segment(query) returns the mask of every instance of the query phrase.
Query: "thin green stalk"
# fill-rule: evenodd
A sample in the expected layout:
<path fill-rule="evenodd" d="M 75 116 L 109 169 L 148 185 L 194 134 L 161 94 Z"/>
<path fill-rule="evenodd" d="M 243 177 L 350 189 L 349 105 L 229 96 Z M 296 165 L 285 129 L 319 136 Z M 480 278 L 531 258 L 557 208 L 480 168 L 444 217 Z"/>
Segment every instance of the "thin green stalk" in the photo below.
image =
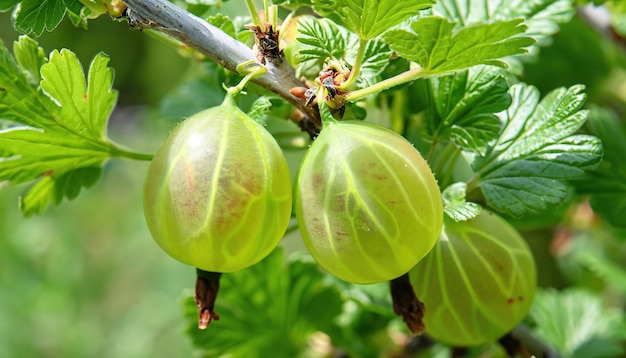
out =
<path fill-rule="evenodd" d="M 224 86 L 224 88 L 232 97 L 240 93 L 246 93 L 243 92 L 244 88 L 251 79 L 266 72 L 267 72 L 267 68 L 259 64 L 254 60 L 249 60 L 237 66 L 237 73 L 241 74 L 246 73 L 246 74 L 239 83 L 238 85 L 232 87 L 228 87 Z M 250 68 L 252 64 L 255 68 Z"/>
<path fill-rule="evenodd" d="M 247 4 L 248 7 L 252 17 L 254 24 L 259 27 L 264 33 L 265 31 L 265 27 L 263 23 L 261 21 L 259 17 L 255 6 L 252 0 L 246 0 Z"/>
<path fill-rule="evenodd" d="M 128 150 L 121 147 L 115 144 L 110 144 L 110 148 L 111 156 L 136 160 L 151 161 L 154 155 L 151 154 L 139 153 Z"/>
<path fill-rule="evenodd" d="M 277 22 L 278 16 L 277 11 L 278 13 L 278 8 L 276 5 L 272 5 L 270 8 L 269 13 L 270 11 L 270 17 L 269 22 L 272 26 L 275 31 L 276 31 L 278 27 L 278 23 Z"/>
<path fill-rule="evenodd" d="M 269 18 L 269 11 L 270 9 L 269 0 L 264 0 L 264 9 L 265 23 L 270 23 Z"/>
<path fill-rule="evenodd" d="M 455 166 L 462 153 L 453 143 L 448 141 L 446 142 L 436 141 L 431 148 L 427 161 L 438 182 L 439 186 L 443 189 L 450 185 L 450 181 Z M 434 149 L 439 145 L 437 144 L 444 145 L 438 152 Z"/>
<path fill-rule="evenodd" d="M 392 97 L 392 104 L 390 113 L 391 117 L 391 129 L 399 133 L 404 134 L 405 130 L 405 115 L 404 111 L 406 107 L 406 101 L 407 97 L 405 91 L 395 91 Z"/>
<path fill-rule="evenodd" d="M 366 88 L 361 89 L 347 93 L 345 96 L 345 101 L 355 101 L 362 98 L 405 83 L 415 80 L 423 76 L 423 70 L 421 67 L 417 67 L 406 71 L 393 77 L 386 79 Z"/>
<path fill-rule="evenodd" d="M 355 62 L 348 80 L 339 86 L 339 90 L 344 91 L 349 90 L 356 82 L 359 76 L 360 70 L 362 66 L 367 45 L 368 41 L 364 39 L 360 39 L 359 46 Z"/>

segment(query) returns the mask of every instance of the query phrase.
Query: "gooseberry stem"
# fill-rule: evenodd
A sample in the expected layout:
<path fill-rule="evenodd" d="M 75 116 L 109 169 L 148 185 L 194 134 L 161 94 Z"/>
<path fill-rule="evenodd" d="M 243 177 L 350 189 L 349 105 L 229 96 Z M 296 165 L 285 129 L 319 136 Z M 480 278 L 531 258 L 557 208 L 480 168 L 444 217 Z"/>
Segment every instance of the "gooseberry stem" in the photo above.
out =
<path fill-rule="evenodd" d="M 353 87 L 359 77 L 360 69 L 362 65 L 364 56 L 368 41 L 364 39 L 360 39 L 359 46 L 355 62 L 349 76 L 348 80 L 341 84 L 338 88 L 341 91 L 346 91 Z"/>
<path fill-rule="evenodd" d="M 390 281 L 390 289 L 393 305 L 394 313 L 399 316 L 401 316 L 410 332 L 416 335 L 422 334 L 425 330 L 425 326 L 422 320 L 424 315 L 425 308 L 423 303 L 416 297 L 408 273 Z"/>
<path fill-rule="evenodd" d="M 222 273 L 204 271 L 200 269 L 196 269 L 197 275 L 195 290 L 195 301 L 198 311 L 199 316 L 198 329 L 206 329 L 212 320 L 219 320 L 219 315 L 214 311 L 214 307 L 219 288 L 219 281 Z"/>
<path fill-rule="evenodd" d="M 239 83 L 238 85 L 231 87 L 224 87 L 227 92 L 233 97 L 240 93 L 244 93 L 243 90 L 247 84 L 251 79 L 264 73 L 267 71 L 267 68 L 253 60 L 249 60 L 237 66 L 237 72 L 240 73 L 246 73 L 246 74 Z M 252 70 L 249 69 L 250 65 L 254 65 L 257 67 Z"/>
<path fill-rule="evenodd" d="M 115 144 L 110 144 L 110 151 L 112 157 L 118 157 L 137 160 L 150 161 L 152 160 L 153 156 L 152 154 L 139 153 L 128 150 L 119 146 Z"/>
<path fill-rule="evenodd" d="M 422 68 L 418 66 L 402 73 L 379 82 L 368 87 L 347 93 L 344 97 L 346 101 L 355 101 L 372 94 L 378 93 L 382 91 L 417 79 L 424 76 L 424 73 Z"/>
<path fill-rule="evenodd" d="M 255 6 L 252 0 L 246 0 L 254 25 L 258 26 L 261 30 L 263 32 L 265 32 L 265 25 L 260 19 Z"/>

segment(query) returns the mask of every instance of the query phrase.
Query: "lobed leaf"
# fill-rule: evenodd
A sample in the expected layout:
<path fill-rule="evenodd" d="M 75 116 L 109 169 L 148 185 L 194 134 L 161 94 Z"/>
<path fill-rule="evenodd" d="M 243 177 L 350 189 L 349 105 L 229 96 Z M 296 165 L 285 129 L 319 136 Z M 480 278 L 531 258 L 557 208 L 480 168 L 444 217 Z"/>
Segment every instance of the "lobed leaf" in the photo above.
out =
<path fill-rule="evenodd" d="M 396 29 L 386 32 L 383 37 L 385 42 L 402 57 L 418 63 L 423 69 L 423 75 L 444 74 L 450 72 L 462 70 L 480 64 L 495 64 L 502 65 L 501 58 L 526 52 L 525 47 L 532 45 L 534 40 L 524 34 L 526 27 L 521 19 L 469 26 L 456 31 L 454 23 L 440 17 L 422 17 L 412 22 L 407 29 Z"/>
<path fill-rule="evenodd" d="M 590 135 L 574 134 L 586 120 L 587 112 L 581 110 L 585 97 L 583 86 L 575 86 L 554 90 L 540 102 L 538 90 L 530 85 L 518 84 L 511 87 L 510 91 L 513 101 L 508 110 L 498 114 L 505 125 L 497 140 L 484 156 L 475 160 L 472 166 L 477 173 L 478 181 L 474 184 L 480 186 L 489 206 L 517 218 L 526 214 L 538 213 L 560 203 L 567 195 L 569 188 L 565 181 L 582 177 L 585 169 L 589 169 L 598 164 L 602 157 L 602 146 L 599 139 Z"/>
<path fill-rule="evenodd" d="M 501 121 L 495 114 L 509 107 L 512 99 L 508 93 L 508 86 L 500 68 L 489 66 L 477 66 L 452 75 L 431 78 L 429 82 L 432 101 L 431 110 L 435 112 L 428 117 L 438 119 L 438 123 L 432 125 L 443 139 L 452 139 L 456 146 L 465 151 L 484 155 L 490 142 L 496 139 L 500 131 Z"/>
<path fill-rule="evenodd" d="M 591 195 L 590 202 L 592 209 L 615 227 L 626 228 L 626 165 L 623 156 L 626 151 L 626 129 L 614 113 L 597 108 L 593 108 L 589 117 L 588 126 L 591 133 L 599 137 L 602 141 L 605 153 L 602 163 L 584 178 L 574 182 L 578 191 L 583 194 Z"/>
<path fill-rule="evenodd" d="M 622 356 L 625 352 L 620 342 L 625 338 L 626 326 L 624 322 L 624 316 L 621 311 L 608 308 L 598 295 L 579 289 L 568 289 L 561 292 L 554 290 L 539 290 L 536 294 L 530 315 L 537 326 L 532 330 L 547 343 L 558 350 L 561 355 L 568 357 L 615 357 Z"/>
<path fill-rule="evenodd" d="M 107 66 L 109 58 L 102 54 L 97 55 L 91 64 L 87 80 L 76 55 L 67 50 L 54 51 L 48 60 L 42 55 L 42 51 L 31 38 L 21 37 L 14 46 L 15 60 L 3 45 L 0 49 L 0 118 L 10 121 L 13 125 L 0 131 L 0 181 L 7 181 L 12 185 L 39 180 L 22 199 L 21 206 L 25 215 L 41 212 L 49 202 L 59 203 L 63 197 L 74 198 L 81 188 L 92 185 L 99 174 L 101 166 L 108 157 L 134 154 L 120 149 L 106 137 L 107 120 L 116 102 L 117 94 L 112 88 L 113 72 Z M 42 64 L 39 76 L 35 71 L 38 64 Z M 40 83 L 34 83 L 37 78 L 41 78 Z"/>
<path fill-rule="evenodd" d="M 545 45 L 548 41 L 550 36 L 554 35 L 559 29 L 558 24 L 568 22 L 576 12 L 571 0 L 491 0 L 487 2 L 483 0 L 440 0 L 431 8 L 434 15 L 443 17 L 458 24 L 458 27 L 466 27 L 487 22 L 506 21 L 518 18 L 524 18 L 527 27 L 526 34 L 536 39 L 539 44 Z"/>
<path fill-rule="evenodd" d="M 388 0 L 314 0 L 313 5 L 314 9 L 326 17 L 357 34 L 360 39 L 373 39 L 391 28 L 407 20 L 411 17 L 417 15 L 419 11 L 430 7 L 436 2 L 433 0 L 408 0 L 404 1 Z"/>
<path fill-rule="evenodd" d="M 442 193 L 442 197 L 444 205 L 444 213 L 455 221 L 465 221 L 473 218 L 480 214 L 482 208 L 478 204 L 466 201 L 466 182 L 458 182 L 447 187 Z"/>
<path fill-rule="evenodd" d="M 247 113 L 247 115 L 255 121 L 265 126 L 265 118 L 267 114 L 272 106 L 271 98 L 267 96 L 261 96 L 254 101 Z"/>
<path fill-rule="evenodd" d="M 220 29 L 233 38 L 237 38 L 237 32 L 233 23 L 228 16 L 225 16 L 221 14 L 216 14 L 215 16 L 211 16 L 207 18 L 207 22 L 215 26 Z"/>
<path fill-rule="evenodd" d="M 581 250 L 576 255 L 575 259 L 582 265 L 588 268 L 592 271 L 608 285 L 612 287 L 626 296 L 626 268 L 617 264 L 606 257 L 598 257 L 597 253 Z"/>
<path fill-rule="evenodd" d="M 78 0 L 22 0 L 15 16 L 15 28 L 20 32 L 40 36 L 45 30 L 50 31 L 55 29 L 65 16 L 68 5 L 73 7 L 74 3 L 79 3 Z"/>

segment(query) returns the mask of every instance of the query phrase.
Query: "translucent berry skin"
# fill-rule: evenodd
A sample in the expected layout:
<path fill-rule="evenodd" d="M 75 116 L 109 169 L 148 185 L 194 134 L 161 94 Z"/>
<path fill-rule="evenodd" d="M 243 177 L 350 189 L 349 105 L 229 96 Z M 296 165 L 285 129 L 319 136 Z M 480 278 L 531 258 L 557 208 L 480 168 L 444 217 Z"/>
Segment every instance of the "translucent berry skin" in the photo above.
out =
<path fill-rule="evenodd" d="M 147 224 L 155 240 L 163 250 L 179 261 L 206 271 L 217 272 L 232 272 L 257 263 L 272 251 L 284 235 L 291 213 L 292 197 L 291 178 L 284 155 L 273 137 L 261 126 L 236 107 L 228 96 L 222 105 L 195 114 L 180 124 L 170 135 L 155 155 L 148 171 L 144 194 L 144 211 Z"/>
<path fill-rule="evenodd" d="M 432 251 L 410 271 L 410 278 L 417 296 L 425 305 L 424 322 L 426 326 L 426 333 L 439 341 L 456 346 L 473 346 L 495 341 L 507 333 L 519 323 L 528 313 L 534 297 L 536 282 L 536 269 L 532 254 L 524 240 L 510 224 L 493 213 L 484 210 L 475 218 L 465 222 L 454 222 L 446 220 L 440 240 Z"/>
<path fill-rule="evenodd" d="M 352 283 L 367 284 L 394 279 L 406 273 L 433 248 L 441 231 L 443 211 L 440 191 L 430 169 L 417 150 L 405 139 L 393 131 L 367 123 L 347 121 L 328 123 L 313 143 L 301 163 L 296 180 L 297 185 L 295 199 L 297 221 L 305 244 L 311 254 L 324 269 L 341 279 Z"/>

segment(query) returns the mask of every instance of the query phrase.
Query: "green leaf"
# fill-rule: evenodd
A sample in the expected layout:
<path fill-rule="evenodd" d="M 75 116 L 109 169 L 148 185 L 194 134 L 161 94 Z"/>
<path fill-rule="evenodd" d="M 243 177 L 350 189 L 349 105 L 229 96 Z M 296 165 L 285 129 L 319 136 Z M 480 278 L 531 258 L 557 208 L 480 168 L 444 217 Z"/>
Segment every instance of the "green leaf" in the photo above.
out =
<path fill-rule="evenodd" d="M 477 216 L 480 212 L 481 208 L 478 204 L 466 201 L 465 197 L 466 195 L 466 182 L 458 182 L 447 187 L 442 193 L 442 197 L 444 205 L 444 213 L 457 222 L 469 220 Z"/>
<path fill-rule="evenodd" d="M 89 72 L 87 86 L 85 86 L 85 75 L 75 54 L 67 50 L 55 51 L 50 55 L 50 61 L 41 68 L 42 81 L 41 86 L 42 90 L 58 105 L 52 108 L 52 112 L 56 112 L 57 116 L 64 119 L 63 124 L 66 130 L 84 138 L 88 138 L 94 141 L 103 141 L 106 136 L 106 125 L 108 118 L 114 107 L 117 99 L 117 92 L 112 90 L 113 72 L 107 65 L 110 59 L 104 54 L 97 55 L 92 62 Z"/>
<path fill-rule="evenodd" d="M 282 251 L 280 247 L 258 264 L 238 272 L 223 274 L 220 285 L 220 293 L 216 303 L 215 311 L 220 315 L 220 320 L 212 323 L 204 332 L 197 329 L 197 311 L 192 296 L 185 300 L 185 316 L 188 322 L 188 331 L 200 356 L 211 357 L 226 355 L 233 357 L 294 357 L 304 350 L 312 334 L 319 331 L 327 331 L 332 328 L 334 319 L 340 314 L 342 304 L 339 291 L 327 281 L 312 258 L 302 255 L 292 257 L 288 263 L 284 263 Z"/>
<path fill-rule="evenodd" d="M 29 37 L 21 36 L 15 44 L 14 55 L 18 65 L 20 66 L 25 73 L 31 85 L 39 85 L 41 79 L 40 68 L 48 61 L 42 48 L 39 47 L 37 42 Z"/>
<path fill-rule="evenodd" d="M 419 11 L 430 7 L 434 4 L 435 0 L 408 0 L 402 1 L 390 0 L 314 0 L 313 5 L 314 9 L 326 17 L 357 34 L 359 38 L 365 40 L 374 38 L 395 26 L 407 20 L 411 17 L 417 15 Z"/>
<path fill-rule="evenodd" d="M 233 38 L 236 38 L 237 34 L 234 25 L 228 16 L 225 16 L 221 14 L 217 14 L 217 15 L 207 18 L 207 22 L 217 27 Z"/>
<path fill-rule="evenodd" d="M 74 198 L 80 188 L 92 185 L 105 159 L 114 156 L 124 156 L 147 160 L 149 156 L 128 152 L 118 147 L 106 137 L 107 120 L 116 102 L 117 94 L 112 88 L 113 72 L 107 66 L 109 58 L 102 54 L 97 55 L 92 62 L 86 84 L 84 73 L 76 55 L 67 50 L 53 51 L 48 62 L 42 55 L 42 50 L 29 39 L 22 37 L 15 45 L 14 50 L 17 62 L 3 45 L 0 49 L 0 117 L 15 123 L 0 132 L 0 181 L 8 181 L 13 185 L 41 179 L 41 183 L 32 187 L 33 193 L 26 193 L 21 203 L 23 213 L 28 215 L 40 212 L 50 202 L 59 203 L 63 197 Z M 44 63 L 40 69 L 41 79 L 39 86 L 33 84 L 34 70 L 38 63 Z"/>
<path fill-rule="evenodd" d="M 548 344 L 556 349 L 565 357 L 574 357 L 578 358 L 591 357 L 619 357 L 624 355 L 624 348 L 621 341 L 626 337 L 626 326 L 624 322 L 625 317 L 620 310 L 607 308 L 598 296 L 580 289 L 570 289 L 560 292 L 552 290 L 540 290 L 536 293 L 535 300 L 530 311 L 530 316 L 535 323 L 534 333 Z"/>
<path fill-rule="evenodd" d="M 548 45 L 549 37 L 555 34 L 559 29 L 558 23 L 569 22 L 576 12 L 571 0 L 492 0 L 488 2 L 481 0 L 440 0 L 431 8 L 434 15 L 443 17 L 458 24 L 459 27 L 466 27 L 487 22 L 506 21 L 518 18 L 524 18 L 527 27 L 526 35 L 531 36 L 541 45 Z"/>
<path fill-rule="evenodd" d="M 626 295 L 626 268 L 610 261 L 610 259 L 606 257 L 598 257 L 597 254 L 587 251 L 579 251 L 576 255 L 576 260 L 592 271 L 609 285 L 613 287 L 624 295 Z"/>
<path fill-rule="evenodd" d="M 296 55 L 299 61 L 299 68 L 308 69 L 313 66 L 314 70 L 305 71 L 314 76 L 318 74 L 322 67 L 326 59 L 340 59 L 345 57 L 351 38 L 345 30 L 338 27 L 333 22 L 326 19 L 317 19 L 310 17 L 304 17 L 298 21 L 298 33 L 296 40 L 302 44 Z"/>
<path fill-rule="evenodd" d="M 511 102 L 511 98 L 508 92 L 508 86 L 500 68 L 488 66 L 475 66 L 466 71 L 443 77 L 435 77 L 429 80 L 432 97 L 432 104 L 430 108 L 436 112 L 428 118 L 438 118 L 440 122 L 433 126 L 439 133 L 440 138 L 452 139 L 456 146 L 463 150 L 484 156 L 489 143 L 497 138 L 501 125 L 501 120 L 494 114 L 507 109 Z"/>
<path fill-rule="evenodd" d="M 30 188 L 24 196 L 20 197 L 19 206 L 24 216 L 27 217 L 43 212 L 46 208 L 47 204 L 51 202 L 57 205 L 66 197 L 71 200 L 78 196 L 81 189 L 90 187 L 96 183 L 101 173 L 101 168 L 97 167 L 89 167 L 85 168 L 80 168 L 66 173 L 55 179 L 49 175 L 45 175 Z"/>
<path fill-rule="evenodd" d="M 13 8 L 16 5 L 21 1 L 19 0 L 0 0 L 0 12 L 3 12 Z"/>
<path fill-rule="evenodd" d="M 563 88 L 552 91 L 539 103 L 539 91 L 530 85 L 518 84 L 511 87 L 510 92 L 513 101 L 508 110 L 499 114 L 505 125 L 496 142 L 482 158 L 478 158 L 472 165 L 477 174 L 477 182 L 472 183 L 481 188 L 489 206 L 499 211 L 518 218 L 526 214 L 538 213 L 562 202 L 568 193 L 568 187 L 565 181 L 582 177 L 585 169 L 590 169 L 599 163 L 602 157 L 602 147 L 599 139 L 590 135 L 574 134 L 586 120 L 588 112 L 580 110 L 586 98 L 583 86 L 573 86 L 567 89 Z"/>
<path fill-rule="evenodd" d="M 299 60 L 298 71 L 311 78 L 317 76 L 327 59 L 334 60 L 344 60 L 353 65 L 358 52 L 359 40 L 357 36 L 326 19 L 318 19 L 311 17 L 306 17 L 299 21 L 297 41 L 302 44 L 297 54 Z M 366 87 L 378 81 L 380 75 L 389 64 L 393 55 L 392 51 L 380 40 L 369 40 L 366 46 L 364 59 L 357 85 L 360 88 Z"/>
<path fill-rule="evenodd" d="M 580 193 L 591 195 L 590 201 L 591 207 L 614 227 L 626 228 L 626 163 L 623 156 L 626 151 L 626 129 L 614 113 L 598 108 L 593 108 L 590 114 L 588 124 L 591 133 L 599 137 L 602 141 L 605 153 L 602 163 L 594 170 L 588 173 L 587 177 L 574 183 Z"/>
<path fill-rule="evenodd" d="M 265 124 L 265 118 L 267 114 L 272 106 L 272 103 L 269 97 L 265 96 L 257 98 L 250 108 L 247 113 L 249 117 L 250 117 L 254 120 L 263 125 Z"/>
<path fill-rule="evenodd" d="M 22 33 L 31 34 L 36 36 L 40 36 L 44 30 L 51 31 L 55 29 L 62 20 L 65 15 L 66 9 L 65 1 L 55 0 L 23 0 L 15 17 L 15 28 Z"/>
<path fill-rule="evenodd" d="M 440 74 L 461 70 L 480 64 L 488 64 L 503 65 L 501 58 L 526 52 L 526 47 L 534 43 L 533 38 L 523 35 L 526 28 L 522 19 L 517 19 L 493 23 L 470 26 L 455 32 L 455 23 L 440 17 L 422 17 L 411 23 L 409 29 L 395 29 L 388 32 L 383 36 L 386 43 L 402 57 L 417 62 L 423 69 L 423 75 Z"/>

